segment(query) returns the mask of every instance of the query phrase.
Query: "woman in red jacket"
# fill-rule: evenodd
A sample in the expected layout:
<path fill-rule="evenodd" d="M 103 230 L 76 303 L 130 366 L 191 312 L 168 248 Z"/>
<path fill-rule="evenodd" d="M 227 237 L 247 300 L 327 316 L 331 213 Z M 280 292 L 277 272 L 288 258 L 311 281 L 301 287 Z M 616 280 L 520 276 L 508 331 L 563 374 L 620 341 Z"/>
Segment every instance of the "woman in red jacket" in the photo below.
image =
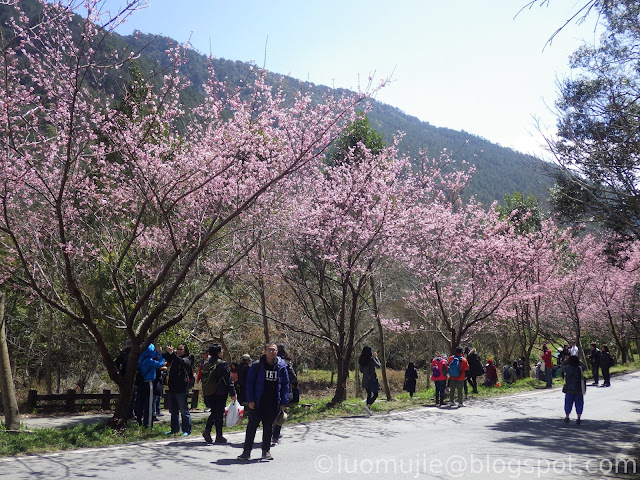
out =
<path fill-rule="evenodd" d="M 447 377 L 448 366 L 446 358 L 444 355 L 437 355 L 432 361 L 432 375 L 431 379 L 435 384 L 435 405 L 445 405 L 444 397 L 445 393 Z"/>
<path fill-rule="evenodd" d="M 496 367 L 495 367 L 493 358 L 489 358 L 487 364 L 485 368 L 486 370 L 484 386 L 495 386 L 498 380 L 498 376 Z"/>

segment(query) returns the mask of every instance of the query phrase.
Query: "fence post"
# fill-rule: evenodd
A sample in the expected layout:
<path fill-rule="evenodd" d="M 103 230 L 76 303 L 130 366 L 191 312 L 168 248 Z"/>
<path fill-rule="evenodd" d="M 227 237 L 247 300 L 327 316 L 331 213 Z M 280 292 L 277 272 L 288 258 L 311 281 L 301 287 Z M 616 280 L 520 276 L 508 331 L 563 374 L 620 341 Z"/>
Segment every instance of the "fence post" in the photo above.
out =
<path fill-rule="evenodd" d="M 111 392 L 109 389 L 103 389 L 102 404 L 102 410 L 110 410 Z"/>
<path fill-rule="evenodd" d="M 192 396 L 191 409 L 196 409 L 198 405 L 199 394 L 199 390 L 192 390 Z"/>
<path fill-rule="evenodd" d="M 66 408 L 67 412 L 71 412 L 71 413 L 75 412 L 75 409 L 76 391 L 72 389 L 68 389 L 70 390 L 67 390 L 66 401 Z"/>
<path fill-rule="evenodd" d="M 28 394 L 27 403 L 27 407 L 30 412 L 35 409 L 36 409 L 37 405 L 37 390 L 29 390 Z"/>

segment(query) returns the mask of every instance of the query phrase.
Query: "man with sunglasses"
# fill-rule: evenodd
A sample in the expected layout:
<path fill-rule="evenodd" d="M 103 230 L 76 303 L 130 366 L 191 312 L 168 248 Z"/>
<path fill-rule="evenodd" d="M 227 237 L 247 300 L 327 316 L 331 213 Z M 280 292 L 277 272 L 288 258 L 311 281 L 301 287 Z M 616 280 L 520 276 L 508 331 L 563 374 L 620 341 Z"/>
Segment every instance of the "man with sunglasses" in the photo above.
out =
<path fill-rule="evenodd" d="M 169 406 L 171 417 L 171 429 L 166 435 L 174 435 L 179 433 L 182 426 L 182 436 L 187 436 L 191 434 L 192 426 L 187 396 L 189 391 L 190 377 L 192 373 L 193 358 L 189 353 L 188 347 L 184 344 L 180 344 L 175 351 L 169 344 L 166 348 L 165 359 L 171 365 L 169 370 L 168 379 L 168 392 Z"/>

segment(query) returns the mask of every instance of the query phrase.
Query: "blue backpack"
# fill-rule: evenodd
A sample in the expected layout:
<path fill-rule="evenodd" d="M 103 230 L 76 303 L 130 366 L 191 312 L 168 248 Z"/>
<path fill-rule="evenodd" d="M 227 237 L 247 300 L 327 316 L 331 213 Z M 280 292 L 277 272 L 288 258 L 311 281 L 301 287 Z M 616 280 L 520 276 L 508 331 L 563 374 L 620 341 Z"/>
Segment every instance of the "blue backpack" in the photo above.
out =
<path fill-rule="evenodd" d="M 462 357 L 455 355 L 452 360 L 450 365 L 449 366 L 449 373 L 450 377 L 459 377 L 461 374 L 461 358 Z"/>

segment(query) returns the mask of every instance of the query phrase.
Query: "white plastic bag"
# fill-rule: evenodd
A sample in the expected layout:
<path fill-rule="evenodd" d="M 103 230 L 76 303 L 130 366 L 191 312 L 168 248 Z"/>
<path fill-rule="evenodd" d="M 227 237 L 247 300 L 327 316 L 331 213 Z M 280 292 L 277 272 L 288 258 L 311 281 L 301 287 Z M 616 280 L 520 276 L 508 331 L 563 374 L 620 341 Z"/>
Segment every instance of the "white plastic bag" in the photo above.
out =
<path fill-rule="evenodd" d="M 244 406 L 240 405 L 237 400 L 231 402 L 225 409 L 225 413 L 226 423 L 227 427 L 233 427 L 239 424 L 242 419 L 244 415 Z"/>

